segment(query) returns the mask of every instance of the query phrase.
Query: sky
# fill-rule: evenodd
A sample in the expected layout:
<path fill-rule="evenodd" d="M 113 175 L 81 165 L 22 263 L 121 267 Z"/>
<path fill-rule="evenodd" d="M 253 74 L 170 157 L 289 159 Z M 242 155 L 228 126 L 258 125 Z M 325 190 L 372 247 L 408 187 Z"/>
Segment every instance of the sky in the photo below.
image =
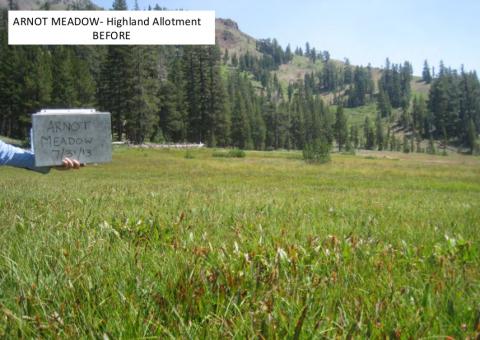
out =
<path fill-rule="evenodd" d="M 424 59 L 437 68 L 441 59 L 445 65 L 458 69 L 464 64 L 466 70 L 475 70 L 480 74 L 480 0 L 299 0 L 295 1 L 255 0 L 232 1 L 228 0 L 138 0 L 141 10 L 157 4 L 168 9 L 205 10 L 216 10 L 216 17 L 233 19 L 239 24 L 239 29 L 255 38 L 276 38 L 283 47 L 290 43 L 293 50 L 297 46 L 304 46 L 307 41 L 318 50 L 328 50 L 334 59 L 349 58 L 352 64 L 365 66 L 369 63 L 376 67 L 384 66 L 387 56 L 394 64 L 409 60 L 413 65 L 415 75 L 421 75 Z M 105 8 L 110 8 L 114 0 L 92 0 L 97 4 Z M 127 0 L 129 8 L 133 8 L 133 0 Z"/>

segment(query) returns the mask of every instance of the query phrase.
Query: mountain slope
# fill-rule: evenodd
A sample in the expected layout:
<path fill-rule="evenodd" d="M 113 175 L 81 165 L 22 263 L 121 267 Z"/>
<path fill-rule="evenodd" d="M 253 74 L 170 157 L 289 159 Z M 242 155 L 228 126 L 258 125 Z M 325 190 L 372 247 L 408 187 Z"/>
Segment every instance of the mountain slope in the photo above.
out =
<path fill-rule="evenodd" d="M 237 23 L 230 19 L 216 18 L 216 41 L 223 54 L 224 50 L 228 50 L 230 55 L 236 54 L 241 55 L 248 53 L 257 57 L 261 55 L 261 53 L 257 51 L 256 44 L 256 39 L 242 32 L 239 28 Z"/>
<path fill-rule="evenodd" d="M 230 19 L 222 19 L 220 18 L 216 20 L 216 41 L 223 54 L 227 49 L 231 57 L 234 53 L 238 56 L 248 53 L 254 56 L 259 57 L 263 54 L 256 49 L 257 39 L 256 39 L 242 32 L 236 22 Z M 305 74 L 314 72 L 321 71 L 323 67 L 323 63 L 318 59 L 314 64 L 308 57 L 295 55 L 292 61 L 286 64 L 280 65 L 278 70 L 274 72 L 282 83 L 287 84 L 304 79 Z M 420 81 L 418 77 L 414 77 L 412 81 L 412 92 L 427 95 L 430 86 Z M 381 68 L 372 68 L 372 77 L 375 83 L 380 79 L 381 73 Z M 339 60 L 332 60 L 340 66 L 345 62 Z"/>

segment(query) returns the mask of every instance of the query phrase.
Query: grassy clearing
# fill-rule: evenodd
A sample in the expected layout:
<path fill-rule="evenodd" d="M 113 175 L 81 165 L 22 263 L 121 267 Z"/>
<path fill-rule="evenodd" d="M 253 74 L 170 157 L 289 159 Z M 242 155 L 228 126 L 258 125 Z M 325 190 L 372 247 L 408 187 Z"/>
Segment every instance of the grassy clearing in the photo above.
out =
<path fill-rule="evenodd" d="M 0 337 L 103 337 L 273 337 L 314 338 L 342 336 L 381 337 L 474 336 L 479 329 L 480 273 L 480 161 L 475 158 L 399 154 L 397 159 L 382 158 L 382 154 L 350 156 L 334 155 L 331 163 L 319 166 L 306 165 L 298 152 L 247 152 L 247 158 L 212 158 L 212 150 L 195 150 L 193 158 L 185 158 L 185 151 L 126 149 L 115 149 L 113 164 L 90 166 L 78 172 L 54 172 L 44 176 L 12 168 L 0 168 Z"/>
<path fill-rule="evenodd" d="M 420 95 L 424 97 L 426 99 L 428 99 L 431 84 L 426 84 L 426 83 L 422 81 L 420 77 L 414 77 L 414 78 L 411 83 L 412 90 L 412 94 L 415 95 Z"/>
<path fill-rule="evenodd" d="M 280 65 L 279 70 L 274 72 L 277 76 L 285 91 L 287 90 L 289 82 L 290 83 L 299 81 L 303 81 L 304 77 L 306 73 L 314 73 L 323 69 L 323 63 L 318 59 L 315 64 L 307 57 L 295 55 L 290 63 Z"/>
<path fill-rule="evenodd" d="M 371 102 L 370 104 L 356 108 L 344 108 L 344 111 L 348 118 L 348 123 L 351 125 L 356 125 L 362 128 L 364 124 L 366 116 L 369 116 L 373 124 L 377 114 L 376 104 Z"/>

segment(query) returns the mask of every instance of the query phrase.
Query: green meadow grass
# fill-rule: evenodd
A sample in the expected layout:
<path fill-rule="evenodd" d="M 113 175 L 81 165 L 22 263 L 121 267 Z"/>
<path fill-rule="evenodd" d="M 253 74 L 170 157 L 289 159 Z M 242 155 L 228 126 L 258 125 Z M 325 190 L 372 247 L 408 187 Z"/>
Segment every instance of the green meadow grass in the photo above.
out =
<path fill-rule="evenodd" d="M 358 126 L 363 132 L 363 126 L 366 118 L 368 115 L 373 125 L 377 115 L 377 109 L 375 103 L 370 103 L 370 104 L 356 108 L 345 108 L 344 111 L 348 118 L 349 124 Z"/>
<path fill-rule="evenodd" d="M 0 338 L 35 337 L 174 338 L 272 338 L 393 337 L 402 338 L 443 337 L 474 338 L 480 330 L 480 160 L 473 157 L 394 154 L 386 159 L 383 154 L 350 156 L 333 154 L 331 163 L 317 166 L 305 164 L 298 152 L 247 152 L 246 158 L 214 158 L 211 150 L 195 150 L 191 158 L 185 158 L 185 151 L 119 149 L 115 150 L 113 163 L 83 168 L 79 171 L 53 171 L 46 176 L 4 166 L 0 171 Z"/>

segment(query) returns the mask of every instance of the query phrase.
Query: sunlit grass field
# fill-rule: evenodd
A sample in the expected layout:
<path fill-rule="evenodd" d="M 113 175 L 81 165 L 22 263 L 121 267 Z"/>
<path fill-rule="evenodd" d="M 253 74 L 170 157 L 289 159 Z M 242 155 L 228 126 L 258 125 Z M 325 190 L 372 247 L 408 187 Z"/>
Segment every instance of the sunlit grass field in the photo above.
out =
<path fill-rule="evenodd" d="M 453 155 L 447 157 L 393 153 L 381 154 L 333 155 L 331 164 L 311 165 L 302 162 L 300 152 L 247 152 L 246 158 L 214 158 L 210 149 L 192 151 L 186 159 L 185 151 L 129 149 L 115 149 L 113 163 L 83 168 L 79 171 L 53 171 L 48 176 L 6 167 L 0 168 L 0 338 L 34 337 L 159 338 L 276 338 L 389 337 L 406 338 L 439 337 L 474 338 L 480 331 L 480 159 Z"/>

